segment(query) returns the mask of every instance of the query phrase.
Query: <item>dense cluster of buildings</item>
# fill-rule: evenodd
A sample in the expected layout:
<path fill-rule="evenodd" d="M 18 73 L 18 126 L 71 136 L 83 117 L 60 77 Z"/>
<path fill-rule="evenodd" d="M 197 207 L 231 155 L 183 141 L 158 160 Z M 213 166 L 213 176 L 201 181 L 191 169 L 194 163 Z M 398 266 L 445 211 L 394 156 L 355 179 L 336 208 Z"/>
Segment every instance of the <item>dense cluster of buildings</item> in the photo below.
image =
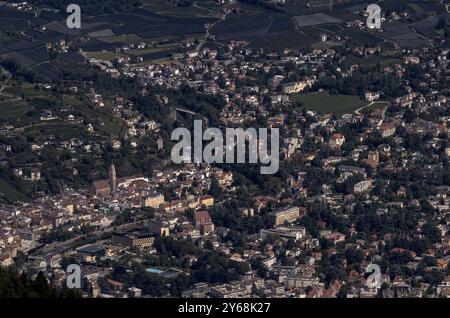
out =
<path fill-rule="evenodd" d="M 383 74 L 391 74 L 406 87 L 407 94 L 384 101 L 382 106 L 341 115 L 296 110 L 295 94 L 321 90 L 320 80 L 330 76 L 334 80 L 350 78 L 360 67 L 354 64 L 346 70 L 336 65 L 343 54 L 332 48 L 303 53 L 291 50 L 272 52 L 249 48 L 244 41 L 231 41 L 221 50 L 200 46 L 195 50 L 176 54 L 169 63 L 141 65 L 122 59 L 116 64 L 95 60 L 88 61 L 114 77 L 136 78 L 142 86 L 142 96 L 154 86 L 177 90 L 184 84 L 203 93 L 222 97 L 225 102 L 219 121 L 225 126 L 261 122 L 270 127 L 282 127 L 282 162 L 297 166 L 282 176 L 277 194 L 252 195 L 250 206 L 241 207 L 242 218 L 250 221 L 263 216 L 271 220 L 255 233 L 239 233 L 246 237 L 244 245 L 237 249 L 235 241 L 226 239 L 231 230 L 221 222 L 217 225 L 211 208 L 226 209 L 226 202 L 240 194 L 235 172 L 206 164 L 168 165 L 150 175 L 118 177 L 114 163 L 110 166 L 108 179 L 95 180 L 89 189 L 65 189 L 60 195 L 44 196 L 27 203 L 0 205 L 0 264 L 7 267 L 23 254 L 29 256 L 25 267 L 43 270 L 54 284 L 64 284 L 66 260 L 76 260 L 83 268 L 83 277 L 90 283 L 89 295 L 96 297 L 143 297 L 142 289 L 109 279 L 114 266 L 98 265 L 128 258 L 142 265 L 149 256 L 159 253 L 154 243 L 161 237 L 191 241 L 200 248 L 208 243 L 232 262 L 250 264 L 249 270 L 234 281 L 223 284 L 198 283 L 183 291 L 182 297 L 339 297 L 448 297 L 450 293 L 449 261 L 450 257 L 450 192 L 448 162 L 450 158 L 449 127 L 449 91 L 434 90 L 435 85 L 449 80 L 448 49 L 441 49 L 432 54 L 429 49 L 404 52 L 405 59 L 383 68 Z M 147 135 L 158 135 L 158 151 L 164 147 L 160 131 L 161 124 L 139 113 L 131 102 L 120 96 L 102 96 L 91 90 L 88 94 L 97 107 L 104 107 L 104 100 L 111 102 L 114 115 L 126 123 L 126 139 L 109 141 L 114 149 L 120 151 L 126 141 L 135 150 Z M 390 214 L 401 217 L 414 230 L 395 239 L 395 233 L 378 229 Z M 382 284 L 374 288 L 367 285 L 365 270 L 369 264 L 379 264 L 387 260 L 392 263 L 383 268 Z M 81 140 L 68 140 L 56 146 L 70 151 L 91 152 L 102 145 L 85 143 Z M 408 65 L 422 63 L 425 80 L 413 85 L 407 77 Z M 177 268 L 150 268 L 148 272 L 168 279 L 179 273 L 189 274 L 189 270 Z M 13 172 L 18 178 L 42 179 L 37 166 L 28 170 L 19 168 Z M 385 93 L 367 88 L 360 96 L 370 103 L 386 98 Z M 216 180 L 225 198 L 219 200 L 209 193 Z M 412 243 L 433 236 L 421 252 Z M 50 144 L 34 142 L 29 151 L 40 151 Z M 161 94 L 158 102 L 169 107 L 173 101 Z M 378 54 L 378 47 L 371 50 L 360 48 L 366 55 Z M 97 283 L 103 277 L 109 284 L 107 289 Z M 193 265 L 197 260 L 195 254 L 185 258 Z M 9 150 L 6 143 L 0 151 L 7 154 Z M 329 64 L 335 65 L 332 71 L 326 69 Z M 391 228 L 404 226 L 395 222 Z M 330 265 L 335 256 L 340 261 Z M 367 220 L 359 216 L 369 213 Z M 409 221 L 408 213 L 415 214 Z"/>

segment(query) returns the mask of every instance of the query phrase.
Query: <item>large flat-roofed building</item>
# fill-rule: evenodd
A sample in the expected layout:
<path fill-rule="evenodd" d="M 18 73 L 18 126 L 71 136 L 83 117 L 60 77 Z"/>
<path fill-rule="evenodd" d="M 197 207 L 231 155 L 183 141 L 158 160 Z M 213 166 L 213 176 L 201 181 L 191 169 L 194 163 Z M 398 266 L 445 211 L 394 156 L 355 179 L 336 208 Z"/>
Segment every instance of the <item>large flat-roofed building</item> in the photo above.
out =
<path fill-rule="evenodd" d="M 293 94 L 301 92 L 307 87 L 311 87 L 311 86 L 314 82 L 314 80 L 312 79 L 305 79 L 305 80 L 297 82 L 288 83 L 283 85 L 282 88 L 282 92 L 285 94 Z"/>
<path fill-rule="evenodd" d="M 244 285 L 238 284 L 233 285 L 231 284 L 225 284 L 223 285 L 215 286 L 210 288 L 210 292 L 213 297 L 218 298 L 233 298 L 248 297 L 250 294 L 249 290 L 246 289 Z"/>
<path fill-rule="evenodd" d="M 275 226 L 278 226 L 283 224 L 286 222 L 291 223 L 297 220 L 300 216 L 300 208 L 298 207 L 292 207 L 290 208 L 289 208 L 274 212 L 275 220 Z"/>
<path fill-rule="evenodd" d="M 131 247 L 149 247 L 153 246 L 155 239 L 155 237 L 148 234 L 144 234 L 136 232 L 122 233 L 118 232 L 114 232 L 112 238 L 113 243 L 114 243 Z"/>
<path fill-rule="evenodd" d="M 297 288 L 303 288 L 315 286 L 322 286 L 318 277 L 304 276 L 299 275 L 295 275 L 293 276 L 287 277 L 285 281 L 285 286 L 287 290 L 291 290 Z"/>
<path fill-rule="evenodd" d="M 144 207 L 148 207 L 157 208 L 158 207 L 165 202 L 164 196 L 163 195 L 158 193 L 155 193 L 148 196 L 143 199 L 143 205 Z"/>
<path fill-rule="evenodd" d="M 288 239 L 286 240 L 292 239 L 296 241 L 304 237 L 306 233 L 306 231 L 304 227 L 295 227 L 291 228 L 283 227 L 279 227 L 275 229 L 262 229 L 260 233 L 261 239 L 264 240 L 267 236 L 271 236 L 271 235 L 279 237 L 283 239 Z"/>
<path fill-rule="evenodd" d="M 364 180 L 359 182 L 354 185 L 354 193 L 361 193 L 367 191 L 372 185 L 373 181 L 371 180 Z"/>
<path fill-rule="evenodd" d="M 105 248 L 101 246 L 93 245 L 88 245 L 90 246 L 85 246 L 78 249 L 77 250 L 77 258 L 84 261 L 89 262 L 95 261 L 97 257 L 102 256 L 105 252 Z"/>

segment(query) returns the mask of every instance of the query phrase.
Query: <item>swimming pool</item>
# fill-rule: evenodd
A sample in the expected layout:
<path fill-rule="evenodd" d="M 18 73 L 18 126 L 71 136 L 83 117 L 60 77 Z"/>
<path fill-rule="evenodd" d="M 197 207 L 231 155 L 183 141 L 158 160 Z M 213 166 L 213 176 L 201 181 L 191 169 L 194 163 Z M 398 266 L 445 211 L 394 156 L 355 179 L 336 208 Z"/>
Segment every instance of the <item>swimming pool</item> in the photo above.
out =
<path fill-rule="evenodd" d="M 155 274 L 160 274 L 164 272 L 160 270 L 155 268 L 147 268 L 146 271 L 147 272 Z"/>

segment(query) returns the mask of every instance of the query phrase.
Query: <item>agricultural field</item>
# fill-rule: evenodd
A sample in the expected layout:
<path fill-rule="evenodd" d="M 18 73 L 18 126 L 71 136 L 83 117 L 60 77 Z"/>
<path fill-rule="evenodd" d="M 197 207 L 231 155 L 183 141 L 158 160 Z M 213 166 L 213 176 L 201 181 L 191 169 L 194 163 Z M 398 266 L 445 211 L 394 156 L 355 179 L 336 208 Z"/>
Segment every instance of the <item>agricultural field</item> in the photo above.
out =
<path fill-rule="evenodd" d="M 168 41 L 179 42 L 181 38 L 201 37 L 205 35 L 205 25 L 214 24 L 210 33 L 215 36 L 218 44 L 225 44 L 231 40 L 244 40 L 250 42 L 249 47 L 258 47 L 274 50 L 311 48 L 325 48 L 329 46 L 318 43 L 320 33 L 345 35 L 351 46 L 378 45 L 383 44 L 383 38 L 398 42 L 403 47 L 413 47 L 427 43 L 426 37 L 433 36 L 437 33 L 429 29 L 430 24 L 435 23 L 437 17 L 423 18 L 412 25 L 418 33 L 414 32 L 406 23 L 391 23 L 386 33 L 381 35 L 365 32 L 358 29 L 343 29 L 342 23 L 365 18 L 358 14 L 363 9 L 367 1 L 361 1 L 297 0 L 289 1 L 277 11 L 270 10 L 261 6 L 238 1 L 239 12 L 229 12 L 222 22 L 224 6 L 219 6 L 215 0 L 195 1 L 192 5 L 184 7 L 175 5 L 174 1 L 160 0 L 144 0 L 142 7 L 128 8 L 116 12 L 108 11 L 104 14 L 84 17 L 82 32 L 67 30 L 59 15 L 44 11 L 38 18 L 28 13 L 22 13 L 0 8 L 0 16 L 15 21 L 0 22 L 0 31 L 5 28 L 17 31 L 24 31 L 24 35 L 34 37 L 35 41 L 19 40 L 0 47 L 0 57 L 12 57 L 24 65 L 31 67 L 39 74 L 53 80 L 58 79 L 58 63 L 51 62 L 45 48 L 46 42 L 59 40 L 62 36 L 70 39 L 81 36 L 88 40 L 80 45 L 89 56 L 111 61 L 118 55 L 104 52 L 115 52 L 115 49 L 132 43 L 154 43 L 164 39 Z M 385 0 L 387 8 L 407 7 L 417 12 L 427 12 L 431 10 L 441 14 L 443 5 L 437 3 L 416 1 L 407 2 L 399 6 L 395 1 Z M 175 47 L 164 49 L 157 48 L 146 51 L 132 51 L 126 54 L 143 57 L 145 63 L 149 61 L 168 58 L 176 51 Z M 45 33 L 37 32 L 29 28 L 30 24 L 45 25 L 49 31 Z M 71 51 L 64 62 L 70 64 L 80 60 Z"/>
<path fill-rule="evenodd" d="M 9 87 L 5 88 L 1 93 L 0 91 L 0 98 L 2 94 L 2 93 L 11 97 L 11 96 L 23 98 L 27 98 L 39 96 L 46 95 L 46 92 L 35 88 L 31 85 L 23 84 L 24 85 L 13 87 Z"/>
<path fill-rule="evenodd" d="M 341 34 L 339 35 L 346 37 L 350 43 L 352 43 L 357 46 L 365 45 L 370 46 L 378 45 L 382 43 L 384 39 L 377 35 L 366 32 L 356 29 L 346 29 L 338 33 Z"/>
<path fill-rule="evenodd" d="M 410 32 L 408 33 L 392 37 L 392 39 L 396 41 L 403 48 L 415 48 L 425 46 L 430 46 L 429 41 L 415 32 Z"/>
<path fill-rule="evenodd" d="M 168 45 L 162 45 L 157 47 L 141 49 L 139 50 L 140 49 L 131 50 L 127 52 L 127 55 L 137 56 L 141 56 L 149 54 L 156 53 L 160 52 L 173 50 L 176 48 L 176 44 L 170 44 Z"/>
<path fill-rule="evenodd" d="M 409 4 L 411 5 L 415 5 L 416 9 L 418 7 L 422 9 L 423 11 L 428 12 L 433 11 L 438 14 L 440 14 L 444 12 L 445 10 L 444 6 L 442 5 L 442 1 L 422 1 L 416 2 L 418 1 L 414 1 Z"/>
<path fill-rule="evenodd" d="M 341 23 L 342 21 L 326 14 L 322 13 L 316 13 L 318 14 L 306 15 L 298 16 L 294 17 L 294 19 L 296 23 L 299 27 L 303 27 L 319 25 L 328 24 Z"/>
<path fill-rule="evenodd" d="M 353 65 L 363 66 L 367 66 L 370 67 L 374 66 L 378 63 L 382 66 L 394 65 L 396 63 L 400 62 L 400 60 L 392 57 L 388 57 L 377 55 L 371 55 L 369 56 L 361 57 L 351 56 L 347 56 L 343 62 L 343 67 L 347 68 Z"/>
<path fill-rule="evenodd" d="M 84 127 L 78 124 L 74 124 L 70 125 L 69 123 L 60 121 L 54 121 L 40 125 L 36 125 L 25 129 L 25 134 L 32 134 L 36 136 L 42 135 L 47 137 L 52 136 L 59 140 L 66 140 L 74 138 L 82 138 L 85 134 Z"/>
<path fill-rule="evenodd" d="M 310 1 L 306 0 L 294 0 L 290 1 L 287 1 L 287 3 L 284 7 L 284 11 L 288 13 L 292 16 L 295 16 L 313 13 L 317 11 L 325 11 L 328 9 L 330 2 L 329 0 L 314 0 Z M 310 3 L 308 8 L 307 3 Z"/>
<path fill-rule="evenodd" d="M 310 46 L 316 40 L 303 33 L 293 30 L 291 31 L 287 31 L 257 36 L 242 37 L 243 40 L 247 40 L 251 42 L 250 47 L 259 48 L 261 47 L 272 50 L 281 50 L 285 48 L 290 48 L 297 49 L 306 48 Z"/>
<path fill-rule="evenodd" d="M 110 120 L 103 122 L 103 125 L 98 129 L 103 132 L 111 136 L 119 137 L 122 133 L 125 126 L 123 124 L 119 119 L 115 118 L 111 119 L 108 119 Z"/>
<path fill-rule="evenodd" d="M 108 43 L 119 43 L 126 44 L 137 43 L 142 42 L 143 39 L 140 37 L 134 34 L 126 34 L 128 35 L 112 36 L 97 38 L 101 41 Z"/>
<path fill-rule="evenodd" d="M 272 21 L 269 28 L 268 32 L 270 33 L 282 31 L 291 30 L 295 29 L 295 25 L 292 19 L 283 14 L 273 14 L 275 15 L 271 16 Z"/>
<path fill-rule="evenodd" d="M 116 58 L 125 55 L 119 53 L 109 52 L 105 51 L 107 52 L 85 52 L 86 56 L 90 57 L 88 58 L 93 58 L 105 61 L 112 61 L 116 59 Z"/>
<path fill-rule="evenodd" d="M 225 21 L 221 22 L 214 26 L 211 33 L 215 35 L 218 41 L 224 43 L 231 39 L 250 41 L 250 47 L 261 47 L 269 49 L 294 48 L 305 48 L 309 47 L 320 48 L 328 47 L 317 42 L 321 33 L 342 35 L 348 42 L 350 46 L 372 46 L 381 45 L 391 50 L 398 50 L 398 45 L 393 45 L 394 40 L 402 47 L 408 48 L 428 44 L 428 38 L 436 36 L 435 32 L 430 29 L 430 25 L 437 22 L 436 18 L 429 18 L 421 20 L 410 26 L 404 22 L 394 21 L 386 25 L 386 32 L 382 33 L 367 32 L 358 28 L 343 28 L 343 22 L 359 20 L 363 22 L 365 18 L 360 14 L 364 10 L 366 3 L 355 3 L 355 1 L 342 1 L 329 6 L 329 1 L 310 1 L 310 7 L 306 8 L 306 1 L 294 0 L 281 7 L 281 12 L 273 12 L 257 6 L 245 5 L 241 7 L 245 9 L 240 15 L 230 14 Z M 409 7 L 405 4 L 400 6 L 388 1 L 387 7 L 398 8 Z M 414 32 L 412 25 L 417 29 L 418 33 Z M 423 3 L 419 3 L 422 9 Z"/>
<path fill-rule="evenodd" d="M 398 53 L 398 50 L 395 43 L 392 41 L 386 41 L 388 42 L 384 42 L 379 45 L 380 49 L 383 50 L 384 54 L 388 55 L 389 54 L 394 54 Z"/>
<path fill-rule="evenodd" d="M 112 111 L 111 107 L 107 105 L 102 108 L 94 108 L 87 106 L 84 104 L 79 104 L 74 107 L 77 113 L 81 116 L 83 116 L 85 121 L 90 122 L 94 120 L 92 123 L 96 129 L 108 135 L 111 135 L 117 137 L 121 134 L 123 129 L 125 128 L 125 124 L 118 118 L 112 115 Z"/>
<path fill-rule="evenodd" d="M 220 7 L 216 6 L 209 5 L 203 1 L 195 3 L 195 5 L 187 7 L 179 7 L 165 0 L 146 0 L 143 5 L 144 9 L 157 14 L 162 15 L 175 17 L 192 18 L 220 18 Z"/>
<path fill-rule="evenodd" d="M 187 14 L 182 15 L 164 15 L 156 8 L 166 7 L 175 10 L 181 9 L 171 4 L 169 4 L 164 1 L 154 1 L 149 7 L 137 8 L 124 12 L 120 12 L 98 16 L 88 17 L 84 20 L 87 27 L 83 29 L 90 39 L 80 47 L 87 52 L 95 52 L 112 51 L 116 48 L 133 43 L 147 42 L 145 43 L 153 42 L 163 39 L 167 40 L 172 39 L 175 41 L 177 37 L 183 37 L 188 38 L 194 35 L 205 35 L 205 24 L 217 21 L 217 18 L 213 16 L 198 17 Z M 139 56 L 155 52 L 137 53 Z M 107 59 L 113 58 L 108 55 Z M 185 7 L 182 12 L 186 11 Z"/>
<path fill-rule="evenodd" d="M 30 106 L 25 102 L 21 100 L 17 101 L 18 100 L 2 100 L 0 97 L 0 120 L 15 118 L 20 116 L 26 113 L 30 108 Z"/>
<path fill-rule="evenodd" d="M 308 27 L 306 27 L 302 28 L 302 32 L 303 32 L 309 36 L 317 40 L 319 40 L 321 34 L 331 34 L 331 32 L 323 30 L 318 27 L 312 26 Z"/>
<path fill-rule="evenodd" d="M 317 26 L 316 28 L 324 31 L 327 32 L 333 33 L 338 32 L 342 30 L 342 27 L 338 24 L 329 24 L 325 25 Z"/>
<path fill-rule="evenodd" d="M 178 51 L 174 48 L 170 49 L 167 49 L 159 50 L 143 54 L 138 55 L 143 58 L 144 61 L 153 61 L 159 59 L 172 57 L 171 56 Z"/>
<path fill-rule="evenodd" d="M 124 53 L 117 53 L 108 51 L 98 52 L 85 52 L 86 56 L 97 59 L 105 61 L 112 61 L 119 57 L 123 56 L 138 57 L 142 57 L 145 63 L 146 62 L 162 58 L 166 58 L 171 56 L 178 51 L 175 46 L 165 46 L 167 47 L 150 48 L 139 50 L 132 50 L 128 52 Z"/>
<path fill-rule="evenodd" d="M 22 121 L 26 121 L 26 116 L 24 116 L 32 107 L 27 101 L 32 98 L 45 96 L 49 93 L 35 88 L 31 85 L 27 84 L 24 84 L 20 86 L 8 87 L 4 87 L 0 92 L 0 120 L 9 120 L 16 119 Z"/>
<path fill-rule="evenodd" d="M 426 14 L 426 11 L 417 3 L 409 3 L 408 5 L 413 9 L 415 13 L 421 15 Z"/>
<path fill-rule="evenodd" d="M 433 30 L 436 25 L 437 25 L 439 18 L 435 16 L 432 16 L 414 23 L 410 25 L 412 26 L 416 31 L 422 35 L 431 39 L 435 36 L 436 36 L 436 34 Z"/>
<path fill-rule="evenodd" d="M 314 49 L 325 50 L 337 46 L 329 43 L 319 41 L 311 44 L 311 48 Z"/>
<path fill-rule="evenodd" d="M 224 21 L 215 25 L 212 29 L 212 33 L 216 35 L 220 39 L 231 39 L 235 36 L 239 36 L 239 34 L 245 34 L 249 35 L 256 34 L 263 34 L 270 28 L 272 21 L 270 17 L 265 14 L 259 13 L 261 14 L 247 14 L 231 16 Z"/>
<path fill-rule="evenodd" d="M 124 10 L 114 12 L 107 10 L 105 14 L 84 17 L 82 32 L 67 29 L 61 19 L 62 15 L 44 11 L 38 18 L 29 13 L 0 8 L 0 31 L 5 30 L 16 31 L 23 39 L 0 46 L 0 57 L 13 58 L 22 64 L 33 68 L 37 74 L 52 80 L 58 80 L 60 63 L 69 65 L 80 61 L 81 57 L 74 52 L 59 55 L 56 61 L 51 60 L 45 48 L 45 42 L 58 41 L 61 37 L 72 39 L 81 36 L 85 37 L 80 47 L 88 56 L 110 61 L 116 57 L 115 49 L 133 43 L 157 43 L 164 39 L 165 43 L 178 42 L 182 39 L 203 37 L 205 33 L 205 25 L 214 24 L 209 32 L 216 37 L 217 44 L 222 45 L 231 40 L 244 40 L 249 42 L 249 47 L 262 48 L 272 50 L 314 48 L 327 48 L 330 44 L 319 44 L 320 33 L 343 35 L 350 46 L 363 46 L 388 45 L 389 49 L 399 49 L 391 44 L 395 41 L 403 48 L 412 48 L 422 45 L 427 45 L 430 39 L 438 34 L 431 29 L 443 14 L 443 5 L 437 2 L 412 0 L 400 3 L 393 0 L 385 0 L 382 5 L 390 9 L 408 8 L 418 14 L 419 18 L 410 25 L 404 22 L 393 22 L 386 26 L 386 32 L 378 34 L 367 32 L 354 28 L 342 28 L 345 21 L 365 20 L 360 14 L 369 1 L 342 0 L 338 2 L 326 0 L 290 0 L 277 11 L 270 10 L 262 6 L 238 1 L 239 11 L 227 13 L 226 20 L 222 20 L 225 7 L 218 5 L 216 0 L 202 0 L 185 7 L 177 6 L 174 1 L 162 0 L 144 0 L 142 7 L 125 6 Z M 144 57 L 144 64 L 154 60 L 167 59 L 180 49 L 176 46 L 129 51 L 126 55 Z M 29 29 L 31 25 L 45 25 L 49 31 L 44 33 Z M 426 17 L 426 12 L 435 11 L 438 16 Z M 32 42 L 25 37 L 34 37 Z"/>
<path fill-rule="evenodd" d="M 305 108 L 309 110 L 315 111 L 321 113 L 325 113 L 332 112 L 340 115 L 353 112 L 359 108 L 363 107 L 368 105 L 369 103 L 360 99 L 358 96 L 346 95 L 331 95 L 326 92 L 315 92 L 313 93 L 303 94 L 299 94 L 294 97 L 294 101 L 302 103 Z"/>
<path fill-rule="evenodd" d="M 228 40 L 242 40 L 250 42 L 249 47 L 262 48 L 273 50 L 281 50 L 285 48 L 293 48 L 295 49 L 306 48 L 318 39 L 315 35 L 311 36 L 302 30 L 296 30 L 293 20 L 285 14 L 279 13 L 264 14 L 260 12 L 253 12 L 240 15 L 229 16 L 225 21 L 217 24 L 212 28 L 211 33 L 215 35 L 218 41 L 225 44 Z"/>

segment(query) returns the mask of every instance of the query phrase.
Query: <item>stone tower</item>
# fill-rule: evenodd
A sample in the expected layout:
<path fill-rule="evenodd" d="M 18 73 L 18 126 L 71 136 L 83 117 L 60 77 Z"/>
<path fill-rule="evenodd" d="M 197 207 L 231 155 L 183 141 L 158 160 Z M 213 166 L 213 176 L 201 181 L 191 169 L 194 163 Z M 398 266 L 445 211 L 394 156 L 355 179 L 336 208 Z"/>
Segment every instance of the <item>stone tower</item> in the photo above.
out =
<path fill-rule="evenodd" d="M 160 135 L 157 140 L 157 150 L 159 151 L 164 149 L 163 140 L 163 139 Z"/>
<path fill-rule="evenodd" d="M 110 171 L 109 175 L 110 179 L 111 193 L 114 193 L 116 191 L 117 187 L 117 180 L 116 171 L 114 163 L 112 163 L 110 167 Z"/>

